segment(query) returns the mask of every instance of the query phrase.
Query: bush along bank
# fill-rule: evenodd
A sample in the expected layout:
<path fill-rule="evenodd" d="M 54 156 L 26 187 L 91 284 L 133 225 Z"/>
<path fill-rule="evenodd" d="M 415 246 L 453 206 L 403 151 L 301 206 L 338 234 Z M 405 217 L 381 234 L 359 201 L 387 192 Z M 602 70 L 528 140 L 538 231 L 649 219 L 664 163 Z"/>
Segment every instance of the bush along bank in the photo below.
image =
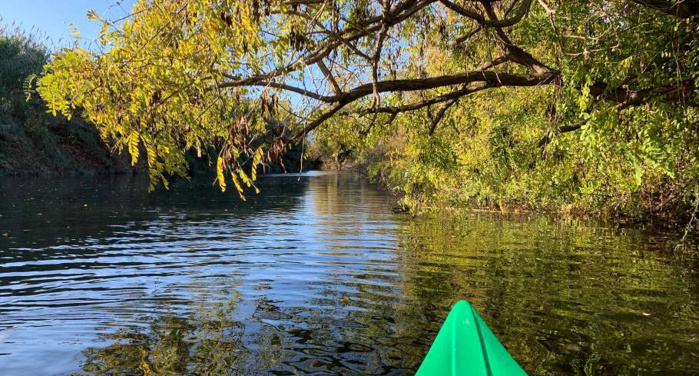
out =
<path fill-rule="evenodd" d="M 48 114 L 46 106 L 42 100 L 28 91 L 32 77 L 40 72 L 49 59 L 49 50 L 34 37 L 0 28 L 0 176 L 17 175 L 56 175 L 79 174 L 128 173 L 134 171 L 127 160 L 113 154 L 101 139 L 97 130 L 93 125 L 79 119 L 69 120 Z"/>

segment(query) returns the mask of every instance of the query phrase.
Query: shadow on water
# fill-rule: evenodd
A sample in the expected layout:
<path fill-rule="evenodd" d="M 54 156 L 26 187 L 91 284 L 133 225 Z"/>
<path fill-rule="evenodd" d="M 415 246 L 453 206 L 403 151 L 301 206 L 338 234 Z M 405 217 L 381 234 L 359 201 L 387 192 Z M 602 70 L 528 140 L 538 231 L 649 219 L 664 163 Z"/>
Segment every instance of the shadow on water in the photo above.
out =
<path fill-rule="evenodd" d="M 257 215 L 261 212 L 274 211 L 283 212 L 294 208 L 303 194 L 308 181 L 307 177 L 299 181 L 292 177 L 268 178 L 262 179 L 261 184 L 265 189 L 264 196 L 248 194 L 248 202 L 243 204 L 234 192 L 221 192 L 207 180 L 191 182 L 175 181 L 170 192 L 160 188 L 150 194 L 146 192 L 148 180 L 140 176 L 112 176 L 91 179 L 85 178 L 16 178 L 0 180 L 0 230 L 6 235 L 3 246 L 14 247 L 50 247 L 60 243 L 72 244 L 108 237 L 115 231 L 145 224 L 153 220 L 170 220 L 174 223 L 185 217 L 193 220 L 214 217 L 230 217 L 239 218 Z"/>
<path fill-rule="evenodd" d="M 207 183 L 176 183 L 170 192 L 145 193 L 145 182 L 130 179 L 0 180 L 0 232 L 9 234 L 0 240 L 0 370 L 3 375 L 63 374 L 90 375 L 174 375 L 413 374 L 452 304 L 459 299 L 469 299 L 525 369 L 533 375 L 584 374 L 693 374 L 699 365 L 699 294 L 696 258 L 682 259 L 659 251 L 659 239 L 637 231 L 605 229 L 588 223 L 563 223 L 540 217 L 501 218 L 482 214 L 457 219 L 409 218 L 391 214 L 393 200 L 358 177 L 340 173 L 296 176 L 269 176 L 260 181 L 263 192 L 242 203 L 234 192 L 219 193 Z"/>

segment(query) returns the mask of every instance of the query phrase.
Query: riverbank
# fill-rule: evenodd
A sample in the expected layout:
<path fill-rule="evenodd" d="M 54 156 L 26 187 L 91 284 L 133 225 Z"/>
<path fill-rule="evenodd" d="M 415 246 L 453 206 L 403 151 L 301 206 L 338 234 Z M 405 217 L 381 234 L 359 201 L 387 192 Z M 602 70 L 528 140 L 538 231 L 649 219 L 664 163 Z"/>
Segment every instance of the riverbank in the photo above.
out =
<path fill-rule="evenodd" d="M 696 238 L 699 233 L 699 217 L 688 203 L 663 206 L 657 205 L 655 210 L 639 208 L 635 211 L 625 211 L 623 207 L 603 206 L 586 206 L 578 202 L 551 201 L 548 205 L 529 201 L 526 197 L 497 199 L 493 197 L 462 199 L 464 195 L 463 186 L 453 185 L 437 191 L 434 186 L 422 192 L 415 191 L 409 192 L 404 184 L 396 180 L 396 176 L 404 176 L 407 171 L 394 167 L 388 169 L 381 159 L 366 163 L 361 156 L 357 160 L 347 159 L 339 163 L 331 158 L 319 156 L 321 170 L 334 171 L 351 171 L 362 175 L 390 193 L 396 200 L 395 212 L 404 212 L 416 215 L 457 217 L 474 213 L 487 213 L 505 217 L 514 216 L 544 215 L 564 221 L 578 220 L 599 222 L 610 228 L 622 229 L 630 228 L 648 231 L 652 233 L 669 233 L 683 235 L 683 238 Z M 431 191 L 434 195 L 428 195 L 426 191 Z"/>
<path fill-rule="evenodd" d="M 7 127 L 4 132 L 0 132 L 0 176 L 55 176 L 78 175 L 117 174 L 133 173 L 134 169 L 124 156 L 114 155 L 102 141 L 94 126 L 77 121 L 66 123 L 60 122 L 31 127 Z"/>

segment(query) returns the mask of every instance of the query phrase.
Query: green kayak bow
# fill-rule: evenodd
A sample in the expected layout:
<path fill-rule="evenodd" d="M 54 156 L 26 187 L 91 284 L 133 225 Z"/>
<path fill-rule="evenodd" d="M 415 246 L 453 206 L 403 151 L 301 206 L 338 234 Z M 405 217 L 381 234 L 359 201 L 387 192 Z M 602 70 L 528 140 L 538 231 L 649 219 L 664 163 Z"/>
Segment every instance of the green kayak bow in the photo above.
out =
<path fill-rule="evenodd" d="M 467 301 L 459 301 L 452 308 L 415 376 L 474 376 L 478 375 L 489 376 L 517 376 L 526 374 L 488 327 L 473 307 Z"/>

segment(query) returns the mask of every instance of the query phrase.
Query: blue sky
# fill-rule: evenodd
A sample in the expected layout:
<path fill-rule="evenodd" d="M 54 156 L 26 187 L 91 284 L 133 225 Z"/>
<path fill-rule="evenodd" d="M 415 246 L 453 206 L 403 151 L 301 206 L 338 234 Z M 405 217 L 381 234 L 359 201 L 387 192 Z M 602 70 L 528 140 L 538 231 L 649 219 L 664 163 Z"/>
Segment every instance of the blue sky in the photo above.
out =
<path fill-rule="evenodd" d="M 76 29 L 80 31 L 80 45 L 85 48 L 90 49 L 90 43 L 98 37 L 100 26 L 99 22 L 89 21 L 86 14 L 88 10 L 93 9 L 105 19 L 115 20 L 127 16 L 137 0 L 0 0 L 0 16 L 2 25 L 16 25 L 28 32 L 36 33 L 38 31 L 42 38 L 48 38 L 47 45 L 51 50 L 56 50 L 62 47 L 69 47 L 73 45 L 74 41 L 69 25 L 72 23 Z M 297 94 L 286 92 L 284 96 L 289 98 L 295 106 L 301 102 L 301 97 Z M 318 77 L 323 75 L 316 68 L 312 68 L 313 74 Z M 309 88 L 314 88 L 308 78 L 306 82 Z"/>
<path fill-rule="evenodd" d="M 99 28 L 99 23 L 88 21 L 86 15 L 87 10 L 94 9 L 105 18 L 114 19 L 124 17 L 136 0 L 4 0 L 0 0 L 0 16 L 4 25 L 16 24 L 26 31 L 39 30 L 41 34 L 52 41 L 49 45 L 55 47 L 65 46 L 72 42 L 71 33 L 68 25 L 72 22 L 81 33 L 83 45 L 87 45 L 98 36 Z"/>

